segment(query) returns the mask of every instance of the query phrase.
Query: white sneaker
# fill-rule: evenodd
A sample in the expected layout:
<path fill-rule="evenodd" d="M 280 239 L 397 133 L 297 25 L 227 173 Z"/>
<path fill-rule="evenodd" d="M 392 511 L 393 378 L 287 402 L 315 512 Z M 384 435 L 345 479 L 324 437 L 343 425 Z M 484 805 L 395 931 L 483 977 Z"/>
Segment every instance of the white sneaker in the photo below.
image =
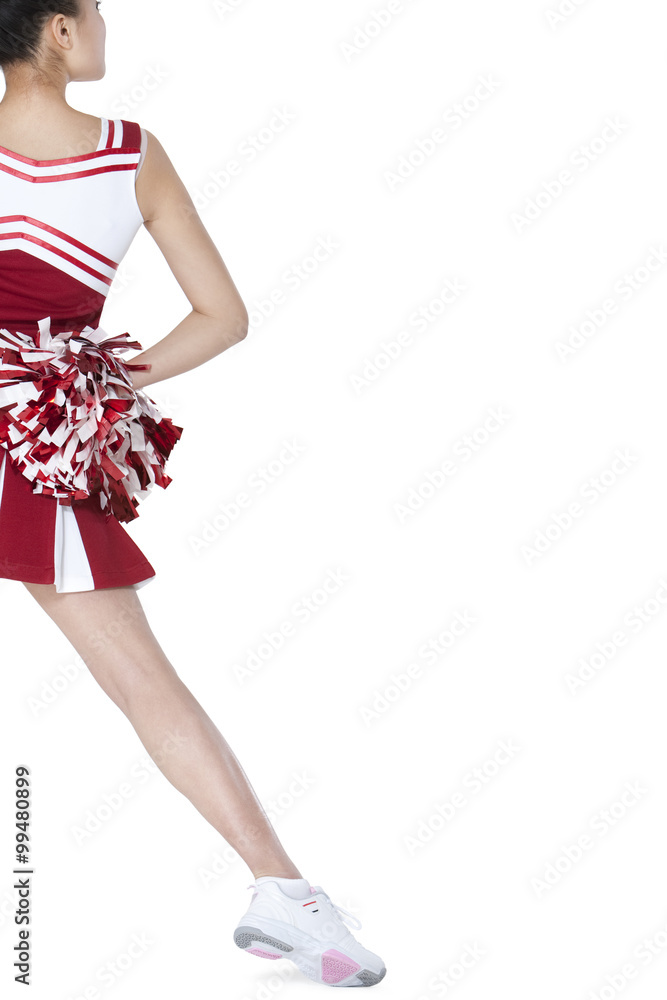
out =
<path fill-rule="evenodd" d="M 350 917 L 360 929 L 361 923 L 348 911 L 333 903 L 327 893 L 319 886 L 309 886 L 312 895 L 302 899 L 294 899 L 285 894 L 276 882 L 268 881 L 248 886 L 255 889 L 249 907 L 234 930 L 234 942 L 248 953 L 269 959 L 288 958 L 310 979 L 321 984 L 336 987 L 351 987 L 372 986 L 380 982 L 386 973 L 385 964 L 379 956 L 361 946 L 345 926 L 343 920 Z"/>

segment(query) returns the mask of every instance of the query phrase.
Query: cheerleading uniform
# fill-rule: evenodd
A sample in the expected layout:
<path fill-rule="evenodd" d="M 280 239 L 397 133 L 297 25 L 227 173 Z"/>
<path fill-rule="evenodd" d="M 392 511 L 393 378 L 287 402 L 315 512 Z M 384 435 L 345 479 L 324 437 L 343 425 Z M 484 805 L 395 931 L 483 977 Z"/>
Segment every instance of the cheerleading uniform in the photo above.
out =
<path fill-rule="evenodd" d="M 91 153 L 53 160 L 34 160 L 0 146 L 0 578 L 55 585 L 59 593 L 125 586 L 141 587 L 155 578 L 154 568 L 120 523 L 136 517 L 137 496 L 145 496 L 154 482 L 165 488 L 170 481 L 162 467 L 181 430 L 161 415 L 146 393 L 133 389 L 128 369 L 141 367 L 123 361 L 115 352 L 142 345 L 108 335 L 99 326 L 100 315 L 116 271 L 144 220 L 136 199 L 135 180 L 145 152 L 146 132 L 135 122 L 102 118 L 98 148 Z"/>

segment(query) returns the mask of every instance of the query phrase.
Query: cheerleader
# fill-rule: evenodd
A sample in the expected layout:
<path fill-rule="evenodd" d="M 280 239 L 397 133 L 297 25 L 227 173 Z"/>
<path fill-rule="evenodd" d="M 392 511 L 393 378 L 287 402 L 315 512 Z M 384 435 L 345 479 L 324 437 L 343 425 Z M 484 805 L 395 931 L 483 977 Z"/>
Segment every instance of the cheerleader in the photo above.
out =
<path fill-rule="evenodd" d="M 102 79 L 105 72 L 105 26 L 97 0 L 0 0 L 0 62 L 7 87 L 0 105 L 0 577 L 21 582 L 76 649 L 99 684 L 130 721 L 148 752 L 157 755 L 162 772 L 238 853 L 253 873 L 252 898 L 233 932 L 234 943 L 252 955 L 268 959 L 289 958 L 311 981 L 330 986 L 373 986 L 386 974 L 382 958 L 361 946 L 345 925 L 360 923 L 302 874 L 285 850 L 232 749 L 170 663 L 148 624 L 137 591 L 155 578 L 155 569 L 122 525 L 138 516 L 137 507 L 155 485 L 169 487 L 165 463 L 184 430 L 161 413 L 144 388 L 195 368 L 244 340 L 248 329 L 248 312 L 186 189 L 157 138 L 137 122 L 82 114 L 66 102 L 67 83 Z M 127 333 L 112 337 L 98 322 L 116 270 L 142 224 L 153 237 L 193 308 L 174 330 L 147 350 Z M 91 640 L 114 620 L 126 623 L 118 638 L 105 646 Z M 187 739 L 168 754 L 158 753 L 169 732 L 187 733 Z M 142 351 L 130 364 L 121 356 L 129 347 Z"/>

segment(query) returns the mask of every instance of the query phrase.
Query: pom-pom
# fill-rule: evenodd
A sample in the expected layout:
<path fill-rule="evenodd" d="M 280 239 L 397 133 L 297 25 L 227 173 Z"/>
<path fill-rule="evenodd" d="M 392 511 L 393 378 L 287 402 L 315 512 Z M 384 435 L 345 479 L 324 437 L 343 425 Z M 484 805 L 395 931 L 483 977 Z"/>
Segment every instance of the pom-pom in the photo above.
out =
<path fill-rule="evenodd" d="M 38 336 L 0 329 L 0 444 L 24 476 L 32 483 L 33 492 L 55 496 L 64 506 L 97 494 L 103 512 L 125 522 L 137 517 L 138 498 L 145 498 L 155 483 L 165 489 L 172 480 L 164 471 L 166 461 L 183 429 L 161 414 L 153 400 L 132 385 L 130 370 L 145 370 L 148 366 L 125 362 L 117 353 L 131 348 L 142 349 L 140 342 L 128 340 L 129 334 L 111 335 L 98 326 L 50 335 L 50 317 L 40 320 Z"/>

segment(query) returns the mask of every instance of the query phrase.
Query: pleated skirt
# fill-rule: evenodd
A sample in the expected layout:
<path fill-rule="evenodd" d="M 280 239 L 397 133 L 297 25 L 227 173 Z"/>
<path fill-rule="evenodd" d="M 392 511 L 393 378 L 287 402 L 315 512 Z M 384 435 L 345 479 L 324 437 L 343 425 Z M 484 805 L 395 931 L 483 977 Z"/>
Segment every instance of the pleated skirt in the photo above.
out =
<path fill-rule="evenodd" d="M 55 584 L 58 592 L 80 592 L 114 587 L 131 586 L 138 589 L 151 581 L 156 575 L 155 570 L 120 522 L 113 516 L 107 517 L 96 496 L 73 502 L 71 506 L 61 504 L 56 497 L 33 493 L 31 483 L 13 464 L 4 447 L 0 447 L 0 578 L 40 584 Z"/>

